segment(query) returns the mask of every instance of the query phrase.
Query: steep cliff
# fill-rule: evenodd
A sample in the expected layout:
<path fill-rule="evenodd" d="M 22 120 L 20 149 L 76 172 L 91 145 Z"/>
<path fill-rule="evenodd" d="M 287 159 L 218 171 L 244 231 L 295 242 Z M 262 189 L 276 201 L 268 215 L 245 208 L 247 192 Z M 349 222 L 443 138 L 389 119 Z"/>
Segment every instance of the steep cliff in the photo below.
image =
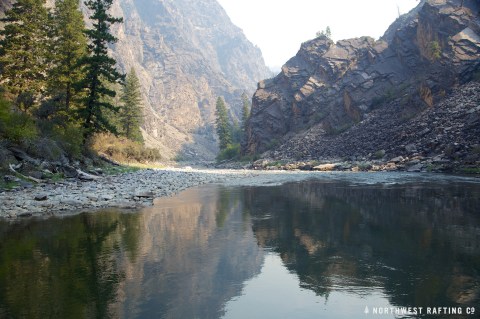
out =
<path fill-rule="evenodd" d="M 386 113 L 389 105 L 395 105 L 395 113 L 388 112 L 393 118 L 388 125 L 398 126 L 415 117 L 427 108 L 435 108 L 453 88 L 470 80 L 479 72 L 480 60 L 480 23 L 478 2 L 471 0 L 429 0 L 421 2 L 412 12 L 396 20 L 379 41 L 366 37 L 333 42 L 325 37 L 320 37 L 302 44 L 298 53 L 283 66 L 281 73 L 274 78 L 260 82 L 253 98 L 252 115 L 248 125 L 247 140 L 243 148 L 245 153 L 262 153 L 270 148 L 269 156 L 280 158 L 320 158 L 324 156 L 351 156 L 363 151 L 336 148 L 332 137 L 362 126 L 367 119 Z M 388 140 L 388 132 L 372 130 L 377 133 L 366 140 L 374 149 L 376 142 Z"/>
<path fill-rule="evenodd" d="M 139 75 L 144 95 L 146 120 L 143 129 L 144 136 L 148 145 L 159 148 L 164 157 L 171 158 L 178 154 L 183 158 L 210 159 L 214 157 L 217 151 L 216 136 L 213 123 L 216 98 L 223 95 L 231 107 L 233 119 L 239 116 L 241 103 L 240 98 L 244 91 L 253 93 L 257 82 L 267 76 L 268 70 L 265 65 L 260 51 L 247 40 L 241 29 L 233 25 L 223 8 L 214 0 L 121 0 L 115 2 L 112 8 L 112 15 L 124 17 L 124 23 L 115 27 L 112 32 L 120 39 L 111 50 L 121 68 L 127 72 L 133 66 Z"/>

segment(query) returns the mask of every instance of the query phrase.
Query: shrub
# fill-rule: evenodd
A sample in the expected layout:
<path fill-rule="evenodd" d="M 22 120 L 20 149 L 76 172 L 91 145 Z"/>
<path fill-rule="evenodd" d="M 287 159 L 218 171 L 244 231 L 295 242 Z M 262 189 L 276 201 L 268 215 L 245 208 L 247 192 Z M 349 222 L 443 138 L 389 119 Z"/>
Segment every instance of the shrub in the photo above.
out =
<path fill-rule="evenodd" d="M 73 158 L 79 158 L 81 155 L 83 147 L 83 128 L 72 124 L 62 127 L 56 127 L 55 131 L 57 138 L 60 143 L 62 148 Z"/>
<path fill-rule="evenodd" d="M 238 144 L 231 144 L 227 145 L 227 147 L 218 154 L 217 159 L 219 161 L 227 160 L 231 159 L 238 158 L 240 154 L 240 144 L 236 143 Z"/>
<path fill-rule="evenodd" d="M 373 159 L 381 159 L 385 156 L 386 152 L 385 150 L 378 150 L 380 151 L 376 151 L 372 156 Z"/>
<path fill-rule="evenodd" d="M 20 112 L 16 112 L 11 109 L 10 103 L 0 98 L 0 136 L 17 144 L 22 144 L 29 141 L 34 140 L 37 136 L 37 129 L 34 121 L 29 115 Z"/>
<path fill-rule="evenodd" d="M 240 162 L 245 162 L 243 163 L 249 162 L 253 162 L 261 158 L 260 157 L 258 154 L 247 154 L 249 155 L 245 155 L 240 158 L 239 159 Z"/>
<path fill-rule="evenodd" d="M 442 51 L 441 47 L 438 41 L 434 41 L 430 42 L 429 50 L 431 56 L 434 61 L 440 59 L 442 52 Z"/>

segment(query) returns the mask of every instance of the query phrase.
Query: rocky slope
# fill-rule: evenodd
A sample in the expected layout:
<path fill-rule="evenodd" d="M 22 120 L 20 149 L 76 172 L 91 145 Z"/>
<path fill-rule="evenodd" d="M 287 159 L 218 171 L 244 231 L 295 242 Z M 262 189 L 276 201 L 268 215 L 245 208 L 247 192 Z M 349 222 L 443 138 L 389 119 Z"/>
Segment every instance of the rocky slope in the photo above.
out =
<path fill-rule="evenodd" d="M 420 3 L 412 12 L 399 18 L 378 41 L 367 37 L 340 41 L 336 43 L 325 37 L 320 37 L 302 44 L 300 51 L 283 66 L 281 73 L 274 78 L 260 82 L 253 99 L 252 115 L 249 123 L 246 143 L 243 148 L 245 153 L 262 153 L 271 150 L 262 156 L 283 159 L 320 159 L 326 157 L 347 157 L 372 155 L 378 151 L 376 156 L 390 158 L 402 155 L 453 155 L 465 157 L 480 142 L 478 136 L 478 84 L 470 84 L 455 91 L 448 101 L 442 102 L 454 88 L 479 76 L 480 68 L 480 7 L 477 1 L 429 0 Z"/>
<path fill-rule="evenodd" d="M 241 29 L 233 25 L 226 13 L 216 0 L 122 0 L 113 2 L 112 15 L 124 17 L 124 23 L 113 28 L 113 33 L 120 39 L 112 49 L 114 55 L 123 71 L 129 71 L 133 66 L 139 76 L 143 89 L 146 119 L 143 132 L 148 146 L 159 148 L 164 157 L 171 158 L 178 154 L 183 158 L 212 159 L 217 151 L 216 135 L 213 127 L 215 103 L 218 96 L 224 96 L 227 102 L 231 106 L 233 119 L 239 116 L 241 104 L 241 94 L 245 91 L 253 94 L 256 83 L 265 77 L 269 72 L 265 65 L 260 51 L 247 40 Z"/>
<path fill-rule="evenodd" d="M 424 109 L 413 117 L 407 113 L 401 103 L 394 101 L 365 115 L 364 119 L 347 130 L 338 134 L 326 134 L 321 126 L 315 126 L 308 130 L 297 135 L 273 150 L 267 151 L 264 155 L 270 161 L 259 161 L 256 165 L 263 168 L 270 167 L 289 169 L 297 168 L 325 170 L 397 170 L 420 171 L 451 171 L 457 169 L 468 171 L 476 171 L 480 165 L 480 82 L 471 82 L 457 88 L 435 107 Z M 279 165 L 279 160 L 283 160 L 283 165 Z"/>

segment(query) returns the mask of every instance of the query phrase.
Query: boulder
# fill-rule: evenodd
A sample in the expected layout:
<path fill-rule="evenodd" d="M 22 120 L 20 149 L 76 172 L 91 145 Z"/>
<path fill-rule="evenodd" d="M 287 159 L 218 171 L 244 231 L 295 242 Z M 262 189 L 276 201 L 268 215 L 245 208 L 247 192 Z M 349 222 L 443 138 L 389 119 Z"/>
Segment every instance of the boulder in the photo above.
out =
<path fill-rule="evenodd" d="M 79 175 L 76 168 L 73 167 L 68 165 L 63 165 L 58 168 L 58 169 L 61 173 L 62 172 L 65 178 L 75 178 Z"/>
<path fill-rule="evenodd" d="M 314 167 L 313 168 L 314 171 L 332 171 L 336 169 L 339 165 L 340 164 L 332 163 L 326 163 L 328 164 L 324 164 L 318 165 Z"/>
<path fill-rule="evenodd" d="M 45 194 L 37 194 L 36 196 L 35 194 L 34 200 L 37 201 L 46 201 L 48 198 L 49 197 Z"/>

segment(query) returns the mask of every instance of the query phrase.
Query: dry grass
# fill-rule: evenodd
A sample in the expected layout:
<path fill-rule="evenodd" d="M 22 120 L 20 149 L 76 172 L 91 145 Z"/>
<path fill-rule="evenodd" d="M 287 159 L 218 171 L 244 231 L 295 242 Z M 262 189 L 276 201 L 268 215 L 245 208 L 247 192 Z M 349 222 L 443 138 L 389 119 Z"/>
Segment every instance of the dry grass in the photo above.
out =
<path fill-rule="evenodd" d="M 98 134 L 93 138 L 92 149 L 99 153 L 104 154 L 114 161 L 121 163 L 125 163 L 130 165 L 135 164 L 135 166 L 140 165 L 146 165 L 151 166 L 163 158 L 161 156 L 157 149 L 147 148 L 139 142 L 132 141 L 124 137 L 117 137 L 111 134 Z"/>

